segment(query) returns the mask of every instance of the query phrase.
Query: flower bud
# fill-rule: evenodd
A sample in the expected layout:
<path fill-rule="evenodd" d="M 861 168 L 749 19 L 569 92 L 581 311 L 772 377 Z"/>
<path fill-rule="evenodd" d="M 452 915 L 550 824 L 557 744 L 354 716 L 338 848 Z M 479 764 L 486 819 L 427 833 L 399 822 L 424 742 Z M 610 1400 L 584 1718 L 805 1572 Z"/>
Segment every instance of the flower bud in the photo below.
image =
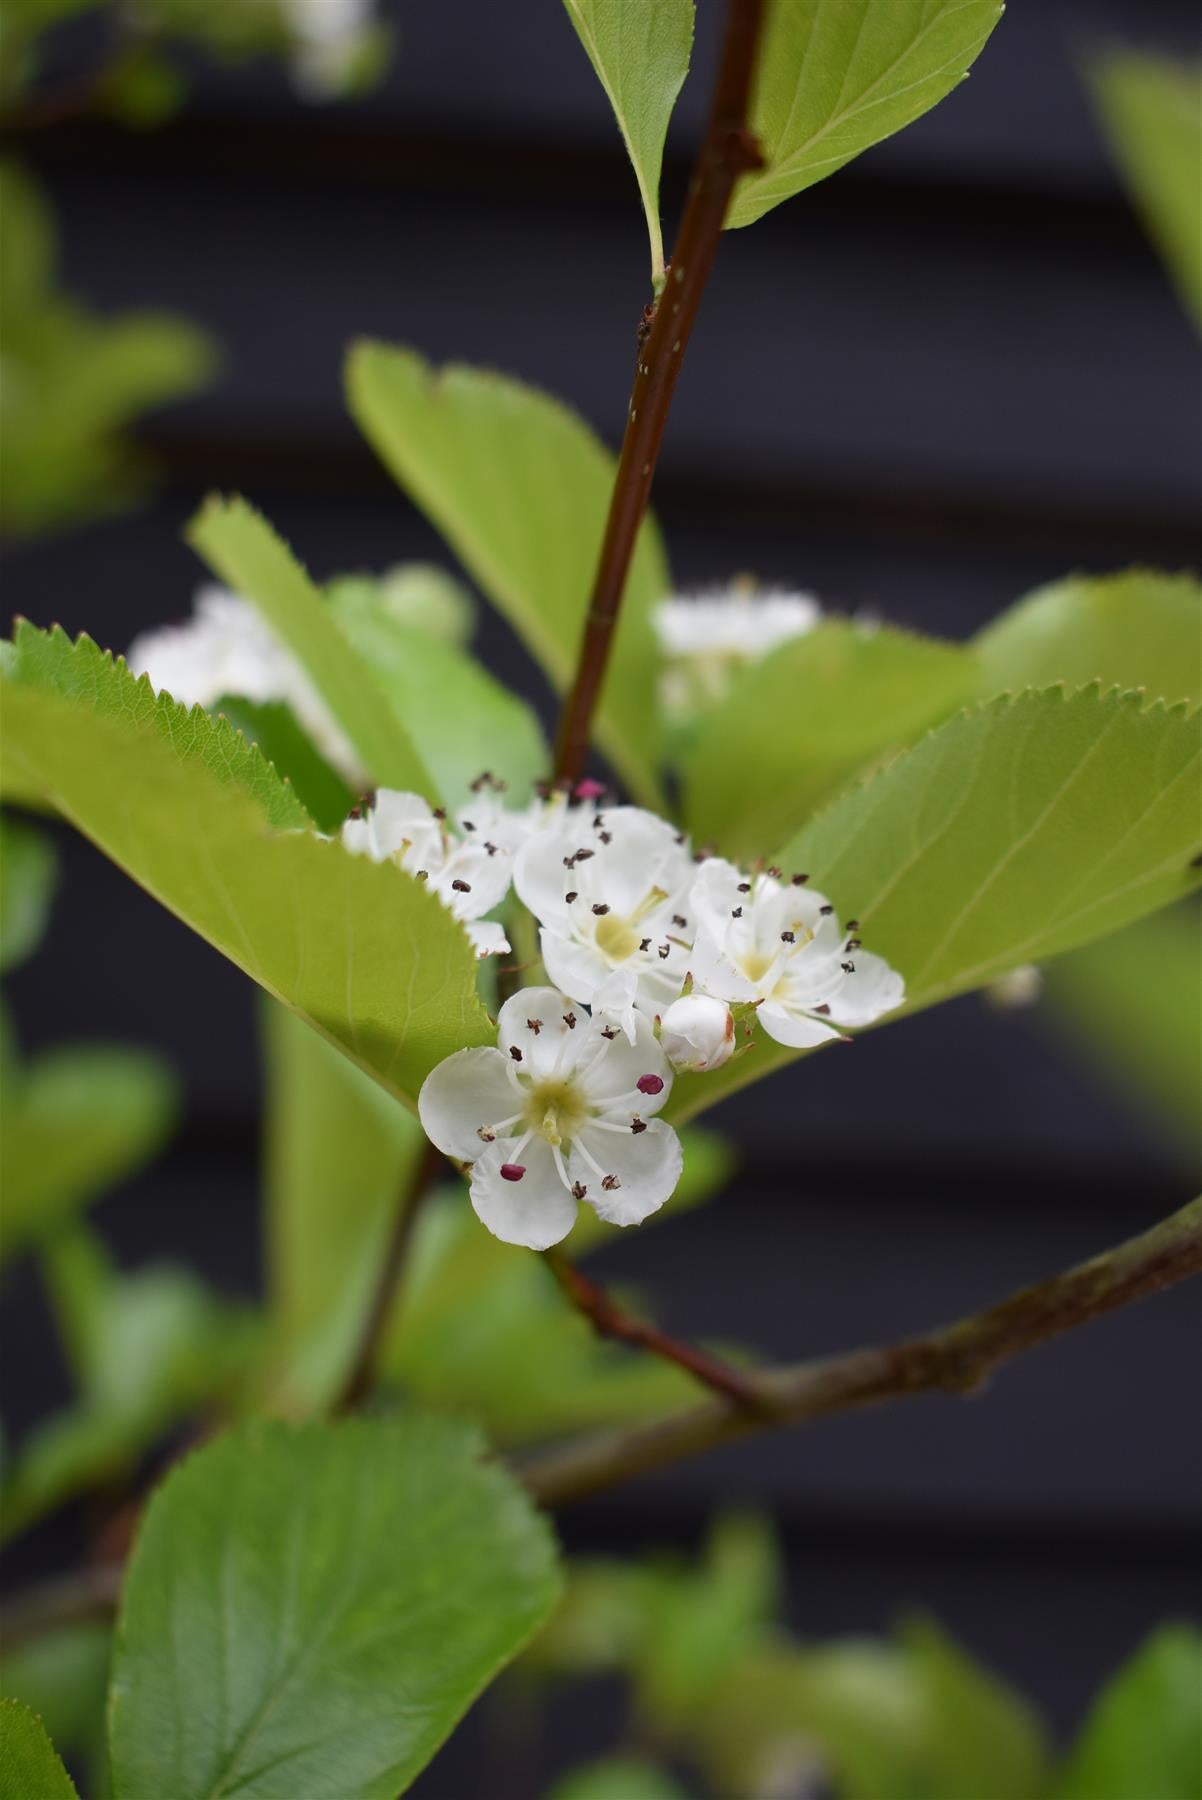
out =
<path fill-rule="evenodd" d="M 675 1068 L 687 1072 L 706 1072 L 720 1068 L 734 1051 L 734 1023 L 729 1007 L 722 1001 L 701 993 L 692 993 L 680 997 L 668 1007 L 661 1020 L 661 1046 Z"/>

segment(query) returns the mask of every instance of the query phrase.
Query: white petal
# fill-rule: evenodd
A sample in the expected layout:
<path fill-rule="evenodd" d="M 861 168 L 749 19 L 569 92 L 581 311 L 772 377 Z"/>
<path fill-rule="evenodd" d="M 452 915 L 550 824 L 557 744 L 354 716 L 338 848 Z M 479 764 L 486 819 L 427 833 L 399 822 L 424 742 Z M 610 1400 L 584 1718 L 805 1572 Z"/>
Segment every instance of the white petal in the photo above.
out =
<path fill-rule="evenodd" d="M 625 806 L 604 810 L 604 828 L 611 840 L 608 844 L 600 843 L 597 852 L 602 865 L 597 872 L 597 881 L 603 886 L 604 898 L 615 912 L 625 917 L 634 911 L 653 888 L 660 888 L 665 894 L 674 895 L 692 880 L 693 868 L 685 846 L 677 843 L 678 832 L 671 823 L 643 809 Z"/>
<path fill-rule="evenodd" d="M 631 1046 L 637 1042 L 637 1027 L 636 1006 L 639 990 L 639 980 L 634 968 L 623 966 L 610 972 L 597 988 L 592 1002 L 594 1013 L 602 1015 L 622 1030 Z"/>
<path fill-rule="evenodd" d="M 498 1017 L 498 1044 L 501 1051 L 526 1075 L 537 1081 L 570 1074 L 583 1051 L 588 1024 L 587 1016 L 574 1010 L 570 999 L 557 989 L 549 987 L 532 987 L 518 991 L 501 1007 Z M 576 1021 L 574 1027 L 567 1025 L 568 1016 Z M 513 1048 L 520 1052 L 518 1059 L 511 1056 Z"/>
<path fill-rule="evenodd" d="M 477 955 L 482 957 L 510 952 L 511 947 L 501 924 L 496 921 L 487 920 L 479 921 L 473 920 L 465 923 L 465 929 Z"/>
<path fill-rule="evenodd" d="M 673 1070 L 655 1034 L 651 1021 L 642 1013 L 635 1013 L 633 1041 L 620 1033 L 605 1041 L 603 1031 L 617 1028 L 598 1013 L 590 1022 L 587 1045 L 582 1061 L 586 1069 L 577 1077 L 590 1105 L 626 1124 L 634 1116 L 651 1116 L 667 1104 L 673 1081 Z M 653 1095 L 639 1091 L 638 1081 L 647 1075 L 663 1084 Z"/>
<path fill-rule="evenodd" d="M 597 992 L 611 975 L 610 966 L 600 951 L 591 945 L 582 943 L 549 927 L 544 927 L 540 933 L 540 945 L 543 961 L 549 976 L 570 997 L 580 1003 L 591 1005 Z"/>
<path fill-rule="evenodd" d="M 561 1241 L 572 1230 L 578 1205 L 562 1182 L 547 1142 L 536 1137 L 520 1152 L 520 1165 L 526 1171 L 519 1180 L 508 1180 L 500 1174 L 501 1166 L 509 1164 L 514 1142 L 491 1144 L 473 1165 L 470 1187 L 471 1202 L 480 1219 L 494 1235 L 506 1242 L 541 1251 Z"/>
<path fill-rule="evenodd" d="M 704 932 L 720 947 L 723 943 L 734 908 L 744 903 L 748 897 L 739 892 L 739 887 L 750 879 L 733 864 L 721 858 L 709 857 L 701 864 L 693 882 L 690 894 L 690 905 L 695 915 L 699 932 Z"/>
<path fill-rule="evenodd" d="M 840 1032 L 824 1022 L 774 1002 L 767 1002 L 758 1008 L 756 1017 L 769 1036 L 779 1043 L 791 1048 L 806 1049 L 842 1037 Z"/>
<path fill-rule="evenodd" d="M 454 1053 L 431 1070 L 418 1095 L 419 1118 L 428 1138 L 440 1151 L 458 1161 L 470 1161 L 481 1155 L 482 1143 L 477 1128 L 488 1127 L 519 1112 L 523 1101 L 506 1067 L 506 1059 L 499 1050 L 487 1047 L 466 1049 Z"/>
<path fill-rule="evenodd" d="M 438 843 L 439 825 L 427 801 L 417 793 L 380 789 L 367 816 L 373 826 L 378 856 L 382 858 L 402 851 L 407 844 L 428 851 Z"/>
<path fill-rule="evenodd" d="M 601 1218 L 618 1225 L 638 1224 L 660 1208 L 675 1190 L 682 1170 L 683 1153 L 676 1131 L 657 1118 L 641 1134 L 622 1135 L 585 1128 L 582 1134 L 584 1145 L 605 1173 L 615 1177 L 620 1185 L 608 1190 L 575 1143 L 567 1165 L 570 1178 L 587 1188 L 585 1198 Z"/>
<path fill-rule="evenodd" d="M 461 920 L 480 918 L 500 904 L 509 890 L 512 868 L 511 859 L 501 851 L 491 857 L 481 845 L 450 840 L 436 874 L 431 870 L 432 884 L 450 910 Z M 407 867 L 421 853 L 416 850 L 405 858 Z"/>
<path fill-rule="evenodd" d="M 571 908 L 564 898 L 567 892 L 578 888 L 580 884 L 564 866 L 564 857 L 573 853 L 583 840 L 579 834 L 587 829 L 574 808 L 571 816 L 559 811 L 552 813 L 530 833 L 514 860 L 513 883 L 519 898 L 540 922 L 563 932 L 570 928 Z"/>
<path fill-rule="evenodd" d="M 752 1002 L 761 998 L 764 990 L 760 984 L 752 983 L 730 962 L 709 932 L 701 929 L 691 955 L 691 967 L 697 987 L 717 998 L 732 1002 Z"/>
<path fill-rule="evenodd" d="M 846 973 L 831 1003 L 831 1016 L 840 1024 L 850 1026 L 866 1026 L 902 1003 L 905 994 L 904 979 L 880 956 L 857 949 L 846 958 L 854 963 L 854 973 Z"/>

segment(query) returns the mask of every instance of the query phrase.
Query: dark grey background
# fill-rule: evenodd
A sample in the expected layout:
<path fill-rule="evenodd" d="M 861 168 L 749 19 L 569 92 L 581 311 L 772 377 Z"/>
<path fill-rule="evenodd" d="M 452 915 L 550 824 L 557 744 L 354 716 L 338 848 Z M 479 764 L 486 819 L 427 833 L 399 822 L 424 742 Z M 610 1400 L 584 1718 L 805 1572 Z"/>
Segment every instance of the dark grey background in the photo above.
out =
<path fill-rule="evenodd" d="M 1028 587 L 1070 569 L 1192 561 L 1198 448 L 1198 346 L 1108 167 L 1078 76 L 1079 57 L 1115 34 L 1162 47 L 1188 43 L 1193 13 L 1181 0 L 1016 0 L 967 83 L 925 120 L 722 246 L 668 432 L 656 502 L 682 584 L 749 569 L 910 625 L 963 637 Z M 569 397 L 611 442 L 619 434 L 646 271 L 642 216 L 603 98 L 556 0 L 444 0 L 398 8 L 402 48 L 385 87 L 351 108 L 302 110 L 276 71 L 199 71 L 188 112 L 151 139 L 97 126 L 58 126 L 25 143 L 59 208 L 67 281 L 100 309 L 161 303 L 208 323 L 223 341 L 224 373 L 204 396 L 157 416 L 141 433 L 163 470 L 157 496 L 141 513 L 8 551 L 7 607 L 123 648 L 138 628 L 185 613 L 199 570 L 179 531 L 207 487 L 241 488 L 265 508 L 318 575 L 444 553 L 358 440 L 340 402 L 340 357 L 360 332 L 503 368 Z M 747 1445 L 564 1516 L 568 1544 L 621 1549 L 693 1540 L 716 1503 L 771 1505 L 788 1546 L 791 1620 L 806 1635 L 881 1628 L 906 1605 L 923 1604 L 1070 1728 L 1099 1679 L 1161 1618 L 1198 1609 L 1190 1530 L 1202 1475 L 1195 1395 L 1196 1299 L 1181 1291 L 1038 1353 L 969 1405 L 935 1399 Z M 1190 1176 L 1043 1013 L 1001 1017 L 971 997 L 767 1084 L 715 1119 L 742 1142 L 744 1171 L 728 1196 L 685 1224 L 624 1240 L 610 1268 L 645 1285 L 670 1325 L 800 1356 L 933 1324 L 1137 1229 L 1190 1197 Z M 161 1047 L 184 1077 L 187 1115 L 173 1152 L 100 1210 L 123 1255 L 186 1254 L 232 1291 L 256 1284 L 254 999 L 247 982 L 79 842 L 63 837 L 66 877 L 48 949 L 10 987 L 24 1042 L 31 1048 L 101 1031 Z M 60 1379 L 30 1279 L 9 1290 L 7 1413 L 18 1427 L 47 1403 Z M 694 74 L 673 127 L 665 181 L 669 234 L 712 60 L 716 6 L 705 0 Z M 500 621 L 482 618 L 481 654 L 552 713 L 544 684 Z M 431 1798 L 475 1791 L 471 1734 L 421 1784 Z M 565 1756 L 605 1748 L 606 1707 L 563 1730 Z M 25 1568 L 62 1553 L 62 1532 L 34 1538 Z"/>

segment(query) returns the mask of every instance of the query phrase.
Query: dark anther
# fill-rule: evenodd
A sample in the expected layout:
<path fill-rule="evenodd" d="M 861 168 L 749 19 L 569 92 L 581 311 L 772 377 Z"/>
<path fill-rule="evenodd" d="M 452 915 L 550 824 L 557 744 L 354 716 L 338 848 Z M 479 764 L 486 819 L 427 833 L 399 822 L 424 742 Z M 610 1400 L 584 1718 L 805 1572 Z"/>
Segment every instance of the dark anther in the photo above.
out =
<path fill-rule="evenodd" d="M 853 937 L 848 939 L 845 945 L 845 951 L 852 952 L 861 947 L 861 941 L 858 937 Z"/>
<path fill-rule="evenodd" d="M 841 963 L 841 968 L 844 972 L 849 974 L 855 972 L 855 964 L 849 961 L 845 961 Z"/>
<path fill-rule="evenodd" d="M 643 1133 L 647 1128 L 646 1123 L 636 1116 L 631 1120 L 631 1130 L 632 1134 L 637 1135 Z"/>
<path fill-rule="evenodd" d="M 564 1024 L 570 1029 L 574 1029 L 577 1022 L 576 1015 L 570 1011 L 562 1015 Z"/>
<path fill-rule="evenodd" d="M 476 828 L 475 823 L 465 818 L 461 820 L 462 828 L 466 831 L 475 831 Z"/>
<path fill-rule="evenodd" d="M 349 820 L 360 820 L 363 816 L 363 809 L 358 805 L 353 805 L 347 816 Z"/>
<path fill-rule="evenodd" d="M 562 859 L 564 867 L 570 870 L 574 868 L 576 860 L 576 854 L 570 856 L 566 856 Z"/>
<path fill-rule="evenodd" d="M 469 893 L 471 892 L 470 884 L 461 879 L 454 879 L 451 885 L 453 890 L 458 892 Z"/>
<path fill-rule="evenodd" d="M 484 847 L 490 858 L 497 853 L 497 846 L 489 841 L 485 841 Z"/>
<path fill-rule="evenodd" d="M 834 910 L 833 906 L 829 904 L 822 906 L 819 910 L 821 916 L 828 916 L 832 914 Z"/>
<path fill-rule="evenodd" d="M 502 1178 L 511 1182 L 521 1181 L 526 1171 L 525 1166 L 509 1163 L 501 1165 L 499 1172 Z"/>
<path fill-rule="evenodd" d="M 619 1178 L 612 1174 L 607 1174 L 602 1181 L 602 1186 L 605 1191 L 613 1191 L 618 1189 L 622 1186 Z"/>
<path fill-rule="evenodd" d="M 485 1126 L 481 1126 L 477 1128 L 477 1135 L 482 1141 L 487 1143 L 495 1141 L 495 1134 Z"/>
<path fill-rule="evenodd" d="M 741 905 L 732 910 L 731 917 L 737 919 L 742 917 L 743 913 L 743 909 Z"/>
<path fill-rule="evenodd" d="M 617 1028 L 610 1026 L 602 1027 L 601 1035 L 606 1039 L 611 1041 L 617 1037 L 618 1033 Z"/>
<path fill-rule="evenodd" d="M 445 808 L 435 808 L 433 811 L 433 817 L 441 821 L 445 821 L 447 814 Z"/>
<path fill-rule="evenodd" d="M 541 1031 L 543 1023 L 542 1019 L 536 1019 L 528 1018 L 526 1022 L 528 1028 L 537 1036 Z"/>
<path fill-rule="evenodd" d="M 602 916 L 608 913 L 610 909 L 608 905 L 604 903 L 597 903 L 592 906 L 592 913 L 597 916 Z"/>
<path fill-rule="evenodd" d="M 797 886 L 801 886 L 806 884 L 810 878 L 808 873 L 795 873 L 791 878 L 792 885 Z"/>
<path fill-rule="evenodd" d="M 419 881 L 424 881 L 428 880 L 428 871 L 424 870 L 420 870 L 416 872 L 415 879 Z"/>
<path fill-rule="evenodd" d="M 646 937 L 640 940 L 639 950 L 644 953 L 649 950 L 651 943 L 651 937 Z"/>
<path fill-rule="evenodd" d="M 683 845 L 686 841 L 686 837 L 684 833 L 677 833 L 674 842 L 678 845 Z"/>
<path fill-rule="evenodd" d="M 509 1053 L 512 1059 L 516 1062 L 521 1062 L 523 1059 L 522 1050 L 516 1045 L 510 1047 Z"/>
<path fill-rule="evenodd" d="M 823 1016 L 829 1016 L 830 1012 L 830 1006 L 826 1002 L 813 1008 L 814 1013 Z"/>
<path fill-rule="evenodd" d="M 788 943 L 795 943 L 795 933 L 791 930 L 786 930 L 781 932 L 781 941 Z"/>
<path fill-rule="evenodd" d="M 601 843 L 608 846 L 612 841 L 612 833 L 605 830 L 600 830 L 599 835 Z"/>
<path fill-rule="evenodd" d="M 661 960 L 666 960 L 670 954 L 670 944 L 666 942 L 658 947 L 657 954 Z"/>
<path fill-rule="evenodd" d="M 683 929 L 687 928 L 687 920 L 684 916 L 678 915 L 672 915 L 672 923 L 679 928 Z"/>
<path fill-rule="evenodd" d="M 579 848 L 575 853 L 575 861 L 587 860 L 594 856 L 595 852 L 589 848 Z"/>
<path fill-rule="evenodd" d="M 573 1185 L 572 1190 L 572 1197 L 578 1201 L 584 1200 L 587 1195 L 587 1185 L 577 1180 Z"/>
<path fill-rule="evenodd" d="M 637 1089 L 645 1095 L 656 1095 L 662 1092 L 664 1087 L 663 1078 L 653 1073 L 648 1073 L 641 1076 L 636 1084 Z"/>
<path fill-rule="evenodd" d="M 578 897 L 578 891 L 572 890 L 565 893 L 565 902 L 568 904 L 574 903 Z"/>
<path fill-rule="evenodd" d="M 769 866 L 766 872 L 771 878 L 779 879 L 783 876 L 780 868 L 775 866 Z"/>
<path fill-rule="evenodd" d="M 599 813 L 594 816 L 592 823 L 594 830 L 599 831 L 604 827 L 604 815 Z"/>
<path fill-rule="evenodd" d="M 738 883 L 738 892 L 745 894 L 751 892 L 751 883 L 747 882 Z"/>
<path fill-rule="evenodd" d="M 847 922 L 847 928 L 849 932 L 856 932 L 859 928 L 859 923 L 858 919 L 849 919 Z"/>

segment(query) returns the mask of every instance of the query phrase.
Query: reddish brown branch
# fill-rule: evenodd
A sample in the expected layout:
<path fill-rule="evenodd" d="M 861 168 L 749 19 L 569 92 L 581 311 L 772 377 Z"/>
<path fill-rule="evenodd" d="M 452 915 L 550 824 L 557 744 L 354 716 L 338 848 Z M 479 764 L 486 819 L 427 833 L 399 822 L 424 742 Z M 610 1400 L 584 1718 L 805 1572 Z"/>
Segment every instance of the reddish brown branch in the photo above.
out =
<path fill-rule="evenodd" d="M 765 1395 L 756 1388 L 752 1377 L 691 1344 L 674 1338 L 653 1324 L 624 1311 L 607 1292 L 557 1250 L 545 1251 L 544 1258 L 569 1301 L 589 1320 L 599 1335 L 643 1349 L 680 1367 L 705 1386 L 718 1392 L 727 1400 L 762 1415 L 767 1403 Z"/>
<path fill-rule="evenodd" d="M 743 173 L 763 165 L 747 121 L 765 0 L 728 0 L 725 36 L 707 130 L 690 183 L 685 210 L 661 295 L 645 316 L 650 327 L 639 348 L 624 437 L 573 685 L 562 711 L 556 741 L 554 775 L 558 782 L 574 782 L 582 772 L 590 741 L 592 719 L 601 688 L 637 536 L 646 508 L 673 393 L 701 298 L 714 258 L 735 184 Z"/>

